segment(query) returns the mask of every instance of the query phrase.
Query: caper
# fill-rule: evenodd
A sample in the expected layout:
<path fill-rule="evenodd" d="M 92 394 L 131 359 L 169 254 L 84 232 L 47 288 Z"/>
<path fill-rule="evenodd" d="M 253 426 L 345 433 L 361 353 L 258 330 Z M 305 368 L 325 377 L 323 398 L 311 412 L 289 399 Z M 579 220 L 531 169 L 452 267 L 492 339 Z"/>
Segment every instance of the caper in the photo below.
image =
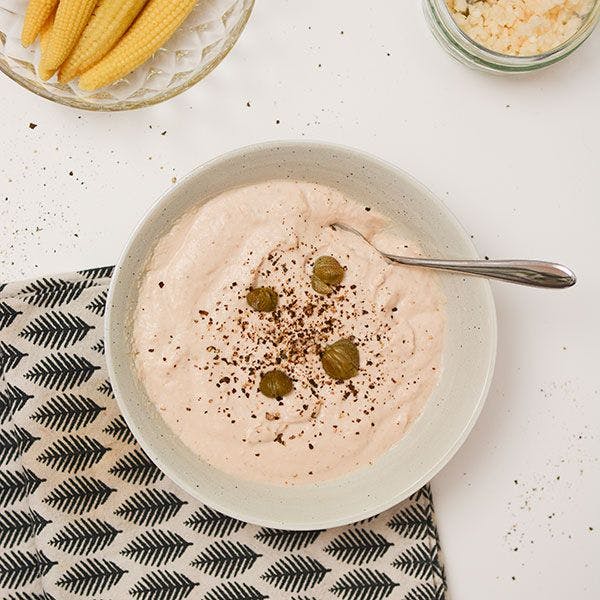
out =
<path fill-rule="evenodd" d="M 261 312 L 270 312 L 274 311 L 278 303 L 278 296 L 274 289 L 267 287 L 258 287 L 249 291 L 246 297 L 247 303 L 254 309 Z"/>
<path fill-rule="evenodd" d="M 323 281 L 314 274 L 313 274 L 311 278 L 311 285 L 314 290 L 319 294 L 324 295 L 329 295 L 334 291 L 332 287 Z"/>
<path fill-rule="evenodd" d="M 290 393 L 293 388 L 292 380 L 284 373 L 278 369 L 274 369 L 265 373 L 261 378 L 259 386 L 260 391 L 266 396 L 270 398 L 277 398 L 282 397 Z"/>
<path fill-rule="evenodd" d="M 343 380 L 348 379 L 357 375 L 359 368 L 359 352 L 357 347 L 350 339 L 341 339 L 326 347 L 321 357 L 322 366 L 327 374 L 331 377 L 338 380 Z"/>
<path fill-rule="evenodd" d="M 320 256 L 315 262 L 311 279 L 311 285 L 316 292 L 323 295 L 329 295 L 334 291 L 334 287 L 340 284 L 344 276 L 344 269 L 336 259 L 330 256 Z"/>
<path fill-rule="evenodd" d="M 331 286 L 337 286 L 342 282 L 345 273 L 344 269 L 336 259 L 330 256 L 322 256 L 316 259 L 313 269 L 313 275 L 325 283 Z"/>

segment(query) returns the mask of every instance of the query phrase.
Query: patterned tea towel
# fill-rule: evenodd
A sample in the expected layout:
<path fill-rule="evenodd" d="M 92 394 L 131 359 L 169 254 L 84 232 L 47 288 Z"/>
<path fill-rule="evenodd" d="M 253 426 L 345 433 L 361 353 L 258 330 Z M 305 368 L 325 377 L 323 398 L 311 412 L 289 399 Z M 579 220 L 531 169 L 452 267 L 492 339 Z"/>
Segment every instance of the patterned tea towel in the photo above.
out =
<path fill-rule="evenodd" d="M 293 532 L 258 527 L 234 520 L 200 504 L 172 483 L 142 452 L 117 408 L 104 362 L 103 317 L 112 267 L 85 270 L 75 274 L 0 286 L 0 598 L 4 600 L 38 600 L 92 598 L 96 600 L 179 600 L 185 598 L 204 600 L 380 600 L 386 598 L 405 600 L 446 600 L 446 587 L 429 486 L 423 488 L 402 504 L 378 516 L 353 525 L 324 531 Z"/>

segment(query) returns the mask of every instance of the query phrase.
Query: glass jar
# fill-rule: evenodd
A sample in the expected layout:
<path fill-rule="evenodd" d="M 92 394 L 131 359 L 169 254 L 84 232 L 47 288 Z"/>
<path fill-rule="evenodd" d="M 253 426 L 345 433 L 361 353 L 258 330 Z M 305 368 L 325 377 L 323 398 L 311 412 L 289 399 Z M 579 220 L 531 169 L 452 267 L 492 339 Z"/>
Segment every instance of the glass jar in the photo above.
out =
<path fill-rule="evenodd" d="M 545 53 L 531 56 L 512 56 L 489 50 L 472 39 L 460 29 L 454 20 L 452 15 L 446 4 L 446 0 L 423 0 L 425 14 L 435 37 L 451 56 L 467 66 L 497 73 L 514 73 L 527 72 L 546 67 L 559 61 L 573 52 L 589 37 L 600 18 L 600 0 L 596 0 L 594 6 L 576 33 L 569 39 L 561 45 Z"/>

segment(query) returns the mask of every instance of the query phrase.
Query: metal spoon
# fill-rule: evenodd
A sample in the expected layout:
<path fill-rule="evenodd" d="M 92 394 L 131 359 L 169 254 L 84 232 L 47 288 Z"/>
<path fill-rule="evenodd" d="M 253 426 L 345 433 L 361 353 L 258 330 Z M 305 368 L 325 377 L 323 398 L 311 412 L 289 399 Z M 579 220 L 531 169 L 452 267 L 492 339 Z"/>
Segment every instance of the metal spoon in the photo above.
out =
<path fill-rule="evenodd" d="M 573 286 L 576 282 L 576 275 L 568 268 L 560 264 L 542 261 L 524 260 L 450 260 L 417 258 L 398 256 L 383 252 L 378 249 L 358 231 L 344 224 L 335 223 L 330 226 L 335 230 L 340 229 L 359 236 L 367 243 L 389 261 L 405 265 L 425 267 L 457 272 L 531 286 L 547 288 L 565 288 Z"/>

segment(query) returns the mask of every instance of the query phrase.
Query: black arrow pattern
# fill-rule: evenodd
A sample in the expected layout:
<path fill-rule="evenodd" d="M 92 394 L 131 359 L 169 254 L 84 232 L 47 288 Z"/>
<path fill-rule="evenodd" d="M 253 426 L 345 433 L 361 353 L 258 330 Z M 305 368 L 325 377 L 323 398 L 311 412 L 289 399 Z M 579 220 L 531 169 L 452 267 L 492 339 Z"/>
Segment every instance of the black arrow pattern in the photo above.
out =
<path fill-rule="evenodd" d="M 129 590 L 129 594 L 138 600 L 180 600 L 189 596 L 192 591 L 198 584 L 192 581 L 185 575 L 179 572 L 161 571 L 153 571 L 144 577 Z"/>
<path fill-rule="evenodd" d="M 161 566 L 180 558 L 191 544 L 175 532 L 164 530 L 151 530 L 142 534 L 130 542 L 121 552 L 122 555 L 144 565 Z"/>
<path fill-rule="evenodd" d="M 4 465 L 21 457 L 39 438 L 33 436 L 26 430 L 19 426 L 15 426 L 7 430 L 0 430 L 0 465 Z"/>
<path fill-rule="evenodd" d="M 10 371 L 16 368 L 24 357 L 28 355 L 11 344 L 0 341 L 0 378 L 2 378 Z"/>
<path fill-rule="evenodd" d="M 75 594 L 93 597 L 114 587 L 126 572 L 115 563 L 105 559 L 88 559 L 75 565 L 70 569 L 57 581 L 57 585 Z"/>
<path fill-rule="evenodd" d="M 7 303 L 5 302 L 0 302 L 0 330 L 10 326 L 14 321 L 17 316 L 23 313 L 16 310 Z"/>
<path fill-rule="evenodd" d="M 324 548 L 324 551 L 341 561 L 355 565 L 360 565 L 377 560 L 384 556 L 393 543 L 388 541 L 383 535 L 372 530 L 358 529 L 350 529 L 342 533 L 332 541 L 329 545 Z"/>
<path fill-rule="evenodd" d="M 31 593 L 25 593 L 18 592 L 9 595 L 5 600 L 56 600 L 46 592 L 38 593 L 33 592 Z"/>
<path fill-rule="evenodd" d="M 401 570 L 408 575 L 427 580 L 431 579 L 435 576 L 441 578 L 443 575 L 438 558 L 438 549 L 436 545 L 429 545 L 425 543 L 421 543 L 416 546 L 409 548 L 392 563 L 393 566 Z"/>
<path fill-rule="evenodd" d="M 435 534 L 435 526 L 432 518 L 431 509 L 431 504 L 426 505 L 414 504 L 396 513 L 392 518 L 387 525 L 395 532 L 405 537 L 412 539 L 424 539 Z"/>
<path fill-rule="evenodd" d="M 343 576 L 330 588 L 330 592 L 339 597 L 345 600 L 380 600 L 384 598 L 388 598 L 399 584 L 393 581 L 387 573 L 378 570 L 370 569 L 358 569 L 347 573 Z"/>
<path fill-rule="evenodd" d="M 52 308 L 68 304 L 79 297 L 85 289 L 91 286 L 92 282 L 85 279 L 70 280 L 55 278 L 42 278 L 27 285 L 21 290 L 20 295 L 26 302 L 34 306 L 44 308 Z"/>
<path fill-rule="evenodd" d="M 195 531 L 213 537 L 226 537 L 243 529 L 247 524 L 228 516 L 222 514 L 217 511 L 203 505 L 187 519 L 184 524 L 191 528 Z"/>
<path fill-rule="evenodd" d="M 55 353 L 43 359 L 26 373 L 24 377 L 34 383 L 42 387 L 65 391 L 80 385 L 88 381 L 99 367 L 94 365 L 83 356 L 60 353 Z"/>
<path fill-rule="evenodd" d="M 170 519 L 178 513 L 181 508 L 188 501 L 181 500 L 174 492 L 153 488 L 140 491 L 134 494 L 125 501 L 115 512 L 116 515 L 124 519 L 137 525 L 154 526 Z"/>
<path fill-rule="evenodd" d="M 0 470 L 0 507 L 6 507 L 26 499 L 29 495 L 34 493 L 40 485 L 46 480 L 39 477 L 29 469 L 22 469 L 16 471 Z"/>
<path fill-rule="evenodd" d="M 161 481 L 164 477 L 164 473 L 148 458 L 144 452 L 139 449 L 135 449 L 130 453 L 120 458 L 114 466 L 108 470 L 110 473 L 131 484 L 149 485 Z"/>
<path fill-rule="evenodd" d="M 103 481 L 95 478 L 80 476 L 76 476 L 55 487 L 52 491 L 43 501 L 47 503 L 54 508 L 68 514 L 82 514 L 90 511 L 105 503 L 110 495 L 117 490 L 108 487 Z"/>
<path fill-rule="evenodd" d="M 97 389 L 97 391 L 106 396 L 112 399 L 115 399 L 112 387 L 112 385 L 109 380 L 105 380 Z"/>
<path fill-rule="evenodd" d="M 308 547 L 316 541 L 321 532 L 320 530 L 296 531 L 285 530 L 266 528 L 262 528 L 255 536 L 256 539 L 264 543 L 274 550 L 281 551 L 294 551 Z"/>
<path fill-rule="evenodd" d="M 106 307 L 107 295 L 108 297 L 107 291 L 102 291 L 99 295 L 92 299 L 86 308 L 96 315 L 104 318 Z"/>
<path fill-rule="evenodd" d="M 78 271 L 78 273 L 87 279 L 94 279 L 92 280 L 110 278 L 114 271 L 114 266 L 105 266 L 103 267 L 98 267 L 90 268 Z"/>
<path fill-rule="evenodd" d="M 405 600 L 444 600 L 446 596 L 446 588 L 444 584 L 435 585 L 431 583 L 425 583 L 410 590 L 405 597 Z"/>
<path fill-rule="evenodd" d="M 117 415 L 103 431 L 118 441 L 128 444 L 132 444 L 135 442 L 135 438 L 126 423 L 122 415 Z"/>
<path fill-rule="evenodd" d="M 250 525 L 202 505 L 171 483 L 137 444 L 123 417 L 119 414 L 104 363 L 104 345 L 101 334 L 111 267 L 103 267 L 61 277 L 52 277 L 0 289 L 0 597 L 9 600 L 59 600 L 129 598 L 136 600 L 278 600 L 283 597 L 292 600 L 446 600 L 446 589 L 430 489 L 425 486 L 397 508 L 347 527 L 326 531 L 290 531 Z"/>
<path fill-rule="evenodd" d="M 69 435 L 57 440 L 41 454 L 38 456 L 37 460 L 48 466 L 59 471 L 72 473 L 76 473 L 98 463 L 110 448 L 104 446 L 96 439 L 85 436 Z"/>
<path fill-rule="evenodd" d="M 52 567 L 57 563 L 47 558 L 43 552 L 38 551 L 34 552 L 25 552 L 19 550 L 7 552 L 0 558 L 0 589 L 15 589 L 31 583 L 40 577 L 45 576 Z"/>
<path fill-rule="evenodd" d="M 278 588 L 287 592 L 295 592 L 307 590 L 322 582 L 325 576 L 331 569 L 325 567 L 316 559 L 310 556 L 292 555 L 283 558 L 274 563 L 261 577 L 266 581 Z"/>
<path fill-rule="evenodd" d="M 70 522 L 51 539 L 48 543 L 52 546 L 56 547 L 67 553 L 72 554 L 88 555 L 103 550 L 112 543 L 117 535 L 122 532 L 114 527 L 108 522 L 98 519 L 81 519 L 81 520 Z"/>
<path fill-rule="evenodd" d="M 258 558 L 263 555 L 256 553 L 251 547 L 242 543 L 225 540 L 216 542 L 207 548 L 195 559 L 191 563 L 191 565 L 212 576 L 228 579 L 246 571 L 252 567 Z"/>
<path fill-rule="evenodd" d="M 80 395 L 70 394 L 64 394 L 52 398 L 46 403 L 41 405 L 30 417 L 38 423 L 56 431 L 71 432 L 86 426 L 94 421 L 105 407 L 98 404 L 92 399 Z"/>
<path fill-rule="evenodd" d="M 18 335 L 34 344 L 39 345 L 45 348 L 55 349 L 59 349 L 74 345 L 84 339 L 87 334 L 94 326 L 87 324 L 81 317 L 68 313 L 56 312 L 52 311 L 41 315 L 32 321 Z"/>
<path fill-rule="evenodd" d="M 4 547 L 11 548 L 20 544 L 39 534 L 49 522 L 44 519 L 40 514 L 32 510 L 26 511 L 5 511 L 0 514 L 0 547 Z"/>
<path fill-rule="evenodd" d="M 103 355 L 105 354 L 105 347 L 104 340 L 100 339 L 97 343 L 91 346 L 91 349 L 100 354 Z"/>
<path fill-rule="evenodd" d="M 0 392 L 0 425 L 5 423 L 9 418 L 13 418 L 17 412 L 21 410 L 29 399 L 33 398 L 33 396 L 26 393 L 17 387 L 9 384 L 6 389 Z"/>
<path fill-rule="evenodd" d="M 204 598 L 204 600 L 266 600 L 268 597 L 252 586 L 244 583 L 232 582 L 224 583 L 209 591 Z"/>

